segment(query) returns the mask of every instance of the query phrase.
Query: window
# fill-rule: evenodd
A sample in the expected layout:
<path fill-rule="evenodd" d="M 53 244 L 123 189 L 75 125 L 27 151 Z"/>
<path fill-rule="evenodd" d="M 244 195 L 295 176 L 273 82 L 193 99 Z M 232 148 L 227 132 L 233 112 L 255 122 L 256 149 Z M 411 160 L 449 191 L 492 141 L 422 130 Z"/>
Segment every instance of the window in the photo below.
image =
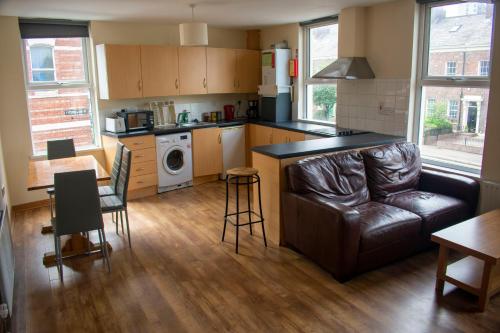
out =
<path fill-rule="evenodd" d="M 55 81 L 55 74 L 53 54 L 53 47 L 49 45 L 39 45 L 35 44 L 30 47 L 31 73 L 32 73 L 31 78 L 32 82 L 42 82 Z"/>
<path fill-rule="evenodd" d="M 479 75 L 482 76 L 488 76 L 489 74 L 489 61 L 487 60 L 481 60 L 479 63 Z"/>
<path fill-rule="evenodd" d="M 88 37 L 65 37 L 63 38 L 23 38 L 28 106 L 30 121 L 31 135 L 34 155 L 41 155 L 46 153 L 46 144 L 47 140 L 73 138 L 77 150 L 92 148 L 97 145 L 96 125 L 94 101 L 94 92 L 90 81 L 88 55 Z"/>
<path fill-rule="evenodd" d="M 435 108 L 436 100 L 434 98 L 430 98 L 428 99 L 427 100 L 427 113 L 430 115 L 434 113 L 435 112 Z"/>
<path fill-rule="evenodd" d="M 337 85 L 336 80 L 330 79 L 316 79 L 311 77 L 336 60 L 338 56 L 338 24 L 336 20 L 304 26 L 305 63 L 304 88 L 304 105 L 302 119 L 335 123 L 336 119 Z"/>
<path fill-rule="evenodd" d="M 446 65 L 446 74 L 444 75 L 451 76 L 452 76 L 456 75 L 456 69 L 457 65 L 455 61 L 448 61 Z"/>
<path fill-rule="evenodd" d="M 417 85 L 417 100 L 421 106 L 416 110 L 414 139 L 418 141 L 425 162 L 472 172 L 480 172 L 488 108 L 489 86 L 489 64 L 493 18 L 493 4 L 455 1 L 429 3 L 422 7 L 424 16 L 420 49 L 420 67 Z M 479 62 L 479 76 L 478 73 L 478 59 L 484 59 Z M 444 67 L 446 75 L 441 74 Z M 451 29 L 459 25 L 460 29 Z"/>
<path fill-rule="evenodd" d="M 459 106 L 459 102 L 456 100 L 450 100 L 448 103 L 448 117 L 453 121 L 455 121 L 456 120 L 458 116 Z"/>

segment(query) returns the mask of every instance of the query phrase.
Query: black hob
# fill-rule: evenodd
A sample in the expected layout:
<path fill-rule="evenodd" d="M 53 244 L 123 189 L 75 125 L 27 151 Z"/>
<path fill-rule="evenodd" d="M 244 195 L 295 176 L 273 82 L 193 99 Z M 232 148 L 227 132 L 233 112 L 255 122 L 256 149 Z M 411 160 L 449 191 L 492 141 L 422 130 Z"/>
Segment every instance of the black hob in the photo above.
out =
<path fill-rule="evenodd" d="M 321 134 L 332 136 L 349 136 L 368 133 L 367 131 L 364 131 L 346 128 L 338 127 L 326 127 L 326 126 L 321 128 L 312 130 L 312 131 L 316 133 Z"/>

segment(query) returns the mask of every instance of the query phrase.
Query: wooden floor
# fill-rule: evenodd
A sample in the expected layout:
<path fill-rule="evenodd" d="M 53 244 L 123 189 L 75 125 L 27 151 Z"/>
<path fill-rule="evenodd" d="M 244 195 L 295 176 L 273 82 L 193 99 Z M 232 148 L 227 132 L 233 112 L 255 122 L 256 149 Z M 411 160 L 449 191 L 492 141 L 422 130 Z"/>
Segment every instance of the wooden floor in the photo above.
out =
<path fill-rule="evenodd" d="M 474 313 L 475 297 L 447 286 L 442 304 L 435 302 L 434 287 L 437 251 L 431 251 L 363 275 L 343 284 L 338 283 L 327 273 L 289 249 L 272 247 L 265 249 L 260 236 L 252 236 L 245 230 L 240 233 L 240 255 L 234 254 L 234 229 L 228 228 L 226 242 L 221 243 L 224 196 L 224 183 L 216 182 L 131 202 L 129 206 L 133 249 L 128 248 L 126 237 L 116 235 L 109 215 L 105 217 L 106 233 L 113 248 L 111 256 L 111 273 L 107 272 L 101 259 L 91 260 L 87 257 L 68 260 L 64 266 L 65 282 L 61 284 L 55 267 L 47 269 L 42 264 L 42 253 L 53 249 L 52 235 L 40 235 L 40 227 L 49 220 L 48 208 L 17 213 L 14 226 L 16 275 L 14 332 L 299 332 L 405 332 L 500 331 L 500 295 L 492 299 L 485 313 Z"/>

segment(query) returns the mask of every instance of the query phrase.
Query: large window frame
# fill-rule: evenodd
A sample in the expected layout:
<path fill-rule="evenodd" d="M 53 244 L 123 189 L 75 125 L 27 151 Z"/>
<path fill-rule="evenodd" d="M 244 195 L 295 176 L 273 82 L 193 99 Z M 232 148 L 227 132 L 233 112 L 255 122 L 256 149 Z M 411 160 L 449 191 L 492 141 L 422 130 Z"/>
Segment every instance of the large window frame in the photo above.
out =
<path fill-rule="evenodd" d="M 305 25 L 302 27 L 303 39 L 303 55 L 304 57 L 303 66 L 302 95 L 302 112 L 299 112 L 298 117 L 300 121 L 312 123 L 334 125 L 337 123 L 330 121 L 314 120 L 309 114 L 310 110 L 308 108 L 308 86 L 313 85 L 335 85 L 337 88 L 338 80 L 336 79 L 326 79 L 312 78 L 311 71 L 311 67 L 310 30 L 316 28 L 335 24 L 339 24 L 338 18 L 331 18 L 326 20 Z M 338 92 L 337 94 L 337 100 L 338 98 Z"/>
<path fill-rule="evenodd" d="M 417 73 L 413 125 L 411 137 L 413 141 L 420 145 L 423 141 L 425 108 L 422 107 L 423 87 L 440 87 L 463 88 L 490 88 L 490 75 L 486 76 L 482 76 L 478 73 L 474 76 L 461 76 L 429 75 L 429 57 L 431 20 L 430 20 L 432 8 L 447 5 L 460 4 L 464 1 L 456 0 L 451 1 L 442 1 L 429 3 L 421 5 L 419 19 L 419 31 L 418 50 Z M 457 163 L 447 162 L 430 159 L 423 157 L 423 161 L 428 164 L 474 174 L 480 174 L 480 170 L 462 165 Z M 490 62 L 492 58 L 492 47 L 490 50 Z"/>
<path fill-rule="evenodd" d="M 75 147 L 77 151 L 82 151 L 98 149 L 101 147 L 100 132 L 95 91 L 93 77 L 91 70 L 92 66 L 91 43 L 89 37 L 72 37 L 75 38 L 81 38 L 82 44 L 82 49 L 84 76 L 84 80 L 66 81 L 58 81 L 56 68 L 55 57 L 53 57 L 54 61 L 54 81 L 33 81 L 29 74 L 27 56 L 26 44 L 28 39 L 21 39 L 23 59 L 23 63 L 25 78 L 25 88 L 27 100 L 30 91 L 39 91 L 52 90 L 66 88 L 84 88 L 89 90 L 89 102 L 91 118 L 91 129 L 94 140 L 94 146 L 88 147 Z M 28 112 L 29 118 L 30 137 L 33 156 L 40 156 L 45 155 L 36 152 L 33 140 L 32 121 L 30 112 Z M 33 45 L 44 45 L 42 41 L 40 44 Z"/>

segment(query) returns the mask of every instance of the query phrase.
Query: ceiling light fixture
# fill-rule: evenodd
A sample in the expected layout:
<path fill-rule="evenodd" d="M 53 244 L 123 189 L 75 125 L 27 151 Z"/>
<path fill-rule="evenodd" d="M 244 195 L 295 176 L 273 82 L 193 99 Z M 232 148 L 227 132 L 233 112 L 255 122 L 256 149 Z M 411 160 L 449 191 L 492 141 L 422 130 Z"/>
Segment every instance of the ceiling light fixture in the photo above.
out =
<path fill-rule="evenodd" d="M 208 45 L 208 34 L 207 23 L 195 22 L 194 18 L 194 14 L 195 4 L 190 4 L 192 12 L 192 18 L 191 22 L 187 23 L 181 23 L 179 26 L 180 38 L 180 42 L 181 46 L 204 46 Z"/>

